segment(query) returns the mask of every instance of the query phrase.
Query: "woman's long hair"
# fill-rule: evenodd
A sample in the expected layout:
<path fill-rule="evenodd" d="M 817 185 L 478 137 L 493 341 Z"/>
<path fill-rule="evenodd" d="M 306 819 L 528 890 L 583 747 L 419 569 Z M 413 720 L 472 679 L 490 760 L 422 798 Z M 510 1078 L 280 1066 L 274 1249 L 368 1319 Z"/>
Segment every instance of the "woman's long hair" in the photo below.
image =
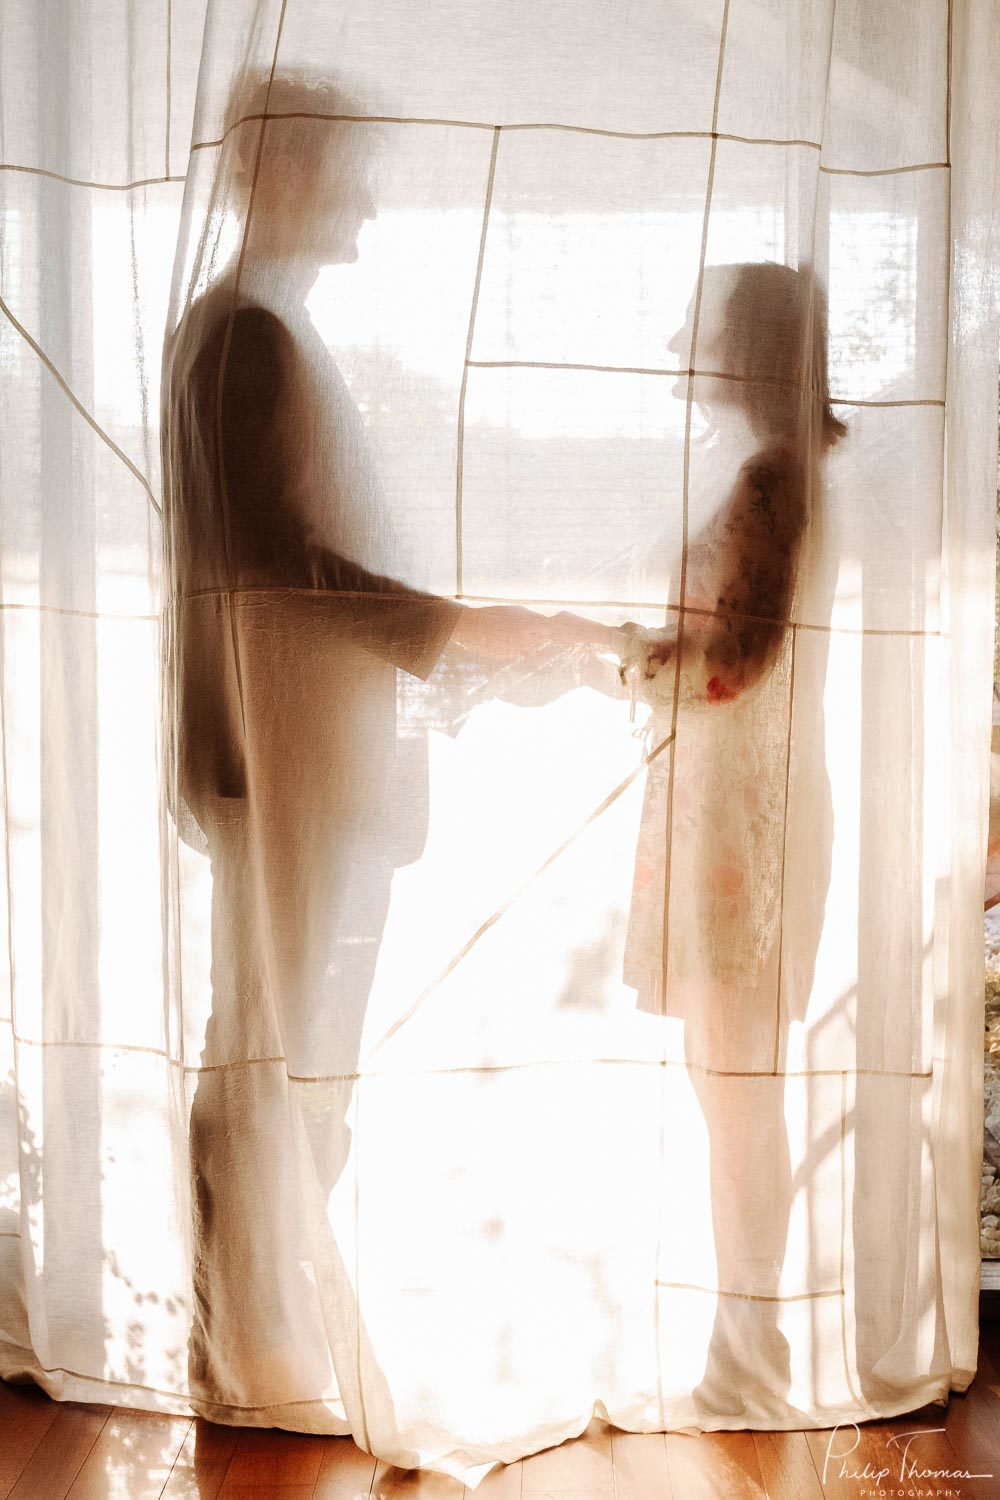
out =
<path fill-rule="evenodd" d="M 826 451 L 845 435 L 848 429 L 833 413 L 830 402 L 827 367 L 827 300 L 822 286 L 810 267 L 794 268 L 773 262 L 750 262 L 706 267 L 705 278 L 720 278 L 724 345 L 728 353 L 726 373 L 733 377 L 732 403 L 742 407 L 755 434 L 764 441 L 785 437 L 802 448 Z"/>

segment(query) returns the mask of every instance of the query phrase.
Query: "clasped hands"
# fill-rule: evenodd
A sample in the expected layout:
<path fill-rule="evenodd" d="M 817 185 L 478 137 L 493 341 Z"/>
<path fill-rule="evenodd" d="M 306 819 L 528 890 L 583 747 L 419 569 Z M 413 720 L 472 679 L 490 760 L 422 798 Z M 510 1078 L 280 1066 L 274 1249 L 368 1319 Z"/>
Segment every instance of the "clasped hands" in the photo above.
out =
<path fill-rule="evenodd" d="M 618 657 L 618 672 L 623 685 L 654 678 L 661 667 L 673 658 L 677 642 L 675 628 L 649 629 L 631 621 L 619 626 L 607 626 L 567 611 L 548 616 L 516 604 L 464 609 L 453 636 L 456 643 L 474 653 L 495 660 L 511 661 L 546 648 L 594 647 Z"/>

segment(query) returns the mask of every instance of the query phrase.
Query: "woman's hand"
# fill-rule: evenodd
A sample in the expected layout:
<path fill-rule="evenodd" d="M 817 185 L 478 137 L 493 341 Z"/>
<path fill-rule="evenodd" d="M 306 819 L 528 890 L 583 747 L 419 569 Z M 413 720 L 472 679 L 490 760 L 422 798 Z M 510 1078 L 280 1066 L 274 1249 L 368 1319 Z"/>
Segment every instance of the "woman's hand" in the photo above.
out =
<path fill-rule="evenodd" d="M 652 678 L 662 666 L 673 660 L 677 649 L 677 632 L 675 626 L 671 625 L 657 629 L 645 629 L 642 634 L 642 638 L 645 651 L 645 675 Z"/>
<path fill-rule="evenodd" d="M 672 626 L 656 629 L 648 629 L 628 621 L 619 631 L 623 643 L 619 649 L 621 678 L 624 683 L 629 678 L 640 681 L 654 678 L 662 667 L 674 658 L 677 646 L 676 628 Z"/>

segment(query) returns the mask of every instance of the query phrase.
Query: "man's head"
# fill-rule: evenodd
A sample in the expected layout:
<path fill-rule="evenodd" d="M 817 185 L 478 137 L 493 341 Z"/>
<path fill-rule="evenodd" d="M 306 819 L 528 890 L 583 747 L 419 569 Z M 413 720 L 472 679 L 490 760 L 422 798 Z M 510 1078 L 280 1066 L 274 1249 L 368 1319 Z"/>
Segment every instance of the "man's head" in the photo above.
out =
<path fill-rule="evenodd" d="M 358 258 L 357 240 L 364 221 L 376 217 L 369 175 L 373 125 L 360 119 L 360 106 L 332 81 L 286 70 L 275 74 L 245 72 L 238 76 L 230 92 L 224 119 L 224 151 L 232 176 L 232 192 L 239 214 L 251 216 L 251 247 L 254 258 L 305 261 L 318 270 L 322 265 L 349 262 Z"/>

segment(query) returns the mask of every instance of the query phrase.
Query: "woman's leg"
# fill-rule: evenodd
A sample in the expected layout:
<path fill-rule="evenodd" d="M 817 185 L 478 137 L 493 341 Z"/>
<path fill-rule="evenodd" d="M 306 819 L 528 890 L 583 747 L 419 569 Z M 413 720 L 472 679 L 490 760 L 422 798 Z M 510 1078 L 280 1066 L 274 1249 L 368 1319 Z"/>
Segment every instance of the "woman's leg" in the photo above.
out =
<path fill-rule="evenodd" d="M 781 1077 L 769 1076 L 735 1078 L 709 1071 L 693 1052 L 691 1024 L 685 1023 L 685 1048 L 689 1075 L 706 1123 L 710 1149 L 711 1194 L 718 1295 L 706 1369 L 694 1396 L 706 1415 L 739 1415 L 746 1407 L 741 1391 L 743 1384 L 765 1385 L 776 1404 L 785 1399 L 790 1385 L 789 1348 L 778 1327 L 779 1289 L 791 1204 L 792 1180 Z"/>

